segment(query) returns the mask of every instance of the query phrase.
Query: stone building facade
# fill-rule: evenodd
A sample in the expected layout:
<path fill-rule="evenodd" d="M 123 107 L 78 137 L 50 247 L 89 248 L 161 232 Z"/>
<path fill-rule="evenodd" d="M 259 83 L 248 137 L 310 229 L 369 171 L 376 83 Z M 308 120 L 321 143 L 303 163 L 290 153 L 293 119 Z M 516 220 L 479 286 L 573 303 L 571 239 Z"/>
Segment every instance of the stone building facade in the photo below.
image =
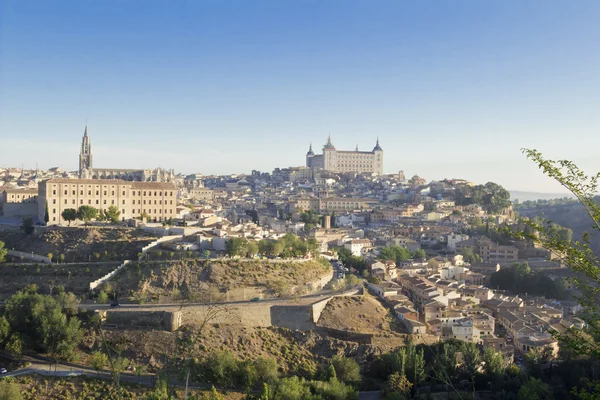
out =
<path fill-rule="evenodd" d="M 37 211 L 38 190 L 30 188 L 11 188 L 1 189 L 0 187 L 0 215 L 7 217 L 19 217 L 30 216 Z"/>
<path fill-rule="evenodd" d="M 177 190 L 175 184 L 163 182 L 132 182 L 116 179 L 66 179 L 60 178 L 44 181 L 39 184 L 37 208 L 39 221 L 43 221 L 45 216 L 45 208 L 47 204 L 49 220 L 47 225 L 57 225 L 66 224 L 60 214 L 66 209 L 77 209 L 81 206 L 85 205 L 93 207 L 99 210 L 107 210 L 111 206 L 116 206 L 121 213 L 121 219 L 126 220 L 139 217 L 143 215 L 147 216 L 148 220 L 160 222 L 172 218 L 176 218 Z"/>
<path fill-rule="evenodd" d="M 335 148 L 331 141 L 330 136 L 327 143 L 323 148 L 323 153 L 318 155 L 313 152 L 311 143 L 306 158 L 306 166 L 312 168 L 317 168 L 332 172 L 341 173 L 345 172 L 368 173 L 383 175 L 383 149 L 380 147 L 378 138 L 375 146 L 372 151 L 358 151 L 358 145 L 355 151 L 342 151 Z"/>

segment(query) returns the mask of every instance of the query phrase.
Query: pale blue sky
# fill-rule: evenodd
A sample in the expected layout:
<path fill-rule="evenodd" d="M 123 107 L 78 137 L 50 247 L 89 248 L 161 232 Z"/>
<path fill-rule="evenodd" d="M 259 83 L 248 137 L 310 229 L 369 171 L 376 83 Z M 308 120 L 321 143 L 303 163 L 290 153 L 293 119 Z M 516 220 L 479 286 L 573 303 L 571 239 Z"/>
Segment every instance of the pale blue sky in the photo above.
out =
<path fill-rule="evenodd" d="M 210 1 L 96 0 L 0 1 L 0 165 L 76 168 L 80 141 L 87 117 L 96 167 L 164 167 L 183 172 L 240 173 L 303 164 L 309 141 L 318 149 L 330 134 L 338 149 L 372 148 L 378 135 L 385 152 L 385 172 L 403 171 L 430 179 L 460 177 L 482 182 L 495 181 L 510 189 L 553 192 L 559 189 L 520 154 L 521 147 L 536 147 L 552 158 L 571 158 L 592 172 L 600 171 L 599 145 L 600 1 L 503 0 L 371 1 L 334 0 Z"/>

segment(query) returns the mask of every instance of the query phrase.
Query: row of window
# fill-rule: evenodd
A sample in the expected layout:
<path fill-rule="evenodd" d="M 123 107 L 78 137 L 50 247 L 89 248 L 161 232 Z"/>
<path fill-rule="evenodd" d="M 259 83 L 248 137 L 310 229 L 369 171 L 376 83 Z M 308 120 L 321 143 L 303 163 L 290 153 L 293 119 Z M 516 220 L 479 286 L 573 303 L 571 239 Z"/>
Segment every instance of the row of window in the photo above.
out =
<path fill-rule="evenodd" d="M 143 191 L 143 196 L 152 196 L 152 191 Z M 162 191 L 158 192 L 154 191 L 154 196 L 159 196 L 163 196 Z M 173 196 L 173 192 L 165 192 L 165 196 Z M 94 195 L 99 196 L 100 195 L 100 191 L 96 190 Z M 92 190 L 88 190 L 88 196 L 92 196 Z M 106 196 L 108 191 L 104 190 L 102 195 Z M 114 196 L 116 191 L 112 190 L 110 195 Z M 68 195 L 68 190 L 64 190 L 64 195 Z M 72 190 L 72 195 L 76 195 L 76 190 Z M 80 195 L 84 195 L 84 190 L 80 190 Z M 122 191 L 122 196 L 126 196 L 126 191 Z M 57 190 L 53 190 L 53 195 L 57 194 Z M 136 196 L 135 191 L 132 191 L 132 196 Z M 138 191 L 138 196 L 141 196 L 142 191 Z"/>
<path fill-rule="evenodd" d="M 154 214 L 162 214 L 162 209 L 154 209 Z M 142 211 L 146 212 L 146 209 L 140 210 L 142 209 L 138 209 L 137 211 L 140 215 Z M 52 210 L 52 214 L 57 214 L 57 211 L 54 207 Z M 170 214 L 174 212 L 169 212 L 169 210 L 167 208 L 165 211 L 165 214 Z M 147 210 L 148 214 L 152 214 L 152 209 L 149 209 Z M 122 209 L 122 213 L 124 214 L 126 213 L 126 209 Z M 131 212 L 135 214 L 136 209 L 135 211 L 135 209 Z"/>

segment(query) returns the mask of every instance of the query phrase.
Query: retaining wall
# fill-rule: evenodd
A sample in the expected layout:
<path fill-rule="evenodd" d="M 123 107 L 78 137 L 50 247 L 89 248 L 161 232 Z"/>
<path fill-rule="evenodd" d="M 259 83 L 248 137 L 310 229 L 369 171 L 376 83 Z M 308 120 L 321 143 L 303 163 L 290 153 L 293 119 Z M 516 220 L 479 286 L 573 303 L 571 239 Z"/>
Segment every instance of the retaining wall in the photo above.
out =
<path fill-rule="evenodd" d="M 31 253 L 24 252 L 13 250 L 7 250 L 7 255 L 15 257 L 22 258 L 30 260 L 37 262 L 43 262 L 41 263 L 51 264 L 51 259 L 46 256 L 39 255 Z"/>
<path fill-rule="evenodd" d="M 126 260 L 114 270 L 102 277 L 97 280 L 90 283 L 90 290 L 94 290 L 103 283 L 113 277 L 121 270 L 127 266 L 132 260 Z M 158 239 L 143 247 L 141 251 L 142 255 L 139 259 L 141 259 L 146 253 L 149 250 L 161 243 L 179 238 L 182 236 L 165 236 Z"/>
<path fill-rule="evenodd" d="M 113 277 L 122 269 L 128 264 L 132 261 L 126 260 L 121 264 L 114 270 L 110 272 L 104 276 L 90 283 L 90 290 L 94 290 L 95 289 L 100 285 L 105 282 L 109 279 Z"/>

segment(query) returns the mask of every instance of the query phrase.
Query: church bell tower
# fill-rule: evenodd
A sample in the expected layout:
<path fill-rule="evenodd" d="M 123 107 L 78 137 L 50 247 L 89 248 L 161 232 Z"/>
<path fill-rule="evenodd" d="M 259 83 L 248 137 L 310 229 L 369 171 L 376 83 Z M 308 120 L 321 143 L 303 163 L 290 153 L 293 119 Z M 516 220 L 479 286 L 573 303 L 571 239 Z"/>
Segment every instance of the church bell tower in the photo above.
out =
<path fill-rule="evenodd" d="M 87 125 L 85 126 L 84 137 L 83 135 L 79 159 L 79 177 L 84 178 L 89 174 L 91 173 L 92 165 L 92 155 L 90 137 L 89 139 Z"/>

